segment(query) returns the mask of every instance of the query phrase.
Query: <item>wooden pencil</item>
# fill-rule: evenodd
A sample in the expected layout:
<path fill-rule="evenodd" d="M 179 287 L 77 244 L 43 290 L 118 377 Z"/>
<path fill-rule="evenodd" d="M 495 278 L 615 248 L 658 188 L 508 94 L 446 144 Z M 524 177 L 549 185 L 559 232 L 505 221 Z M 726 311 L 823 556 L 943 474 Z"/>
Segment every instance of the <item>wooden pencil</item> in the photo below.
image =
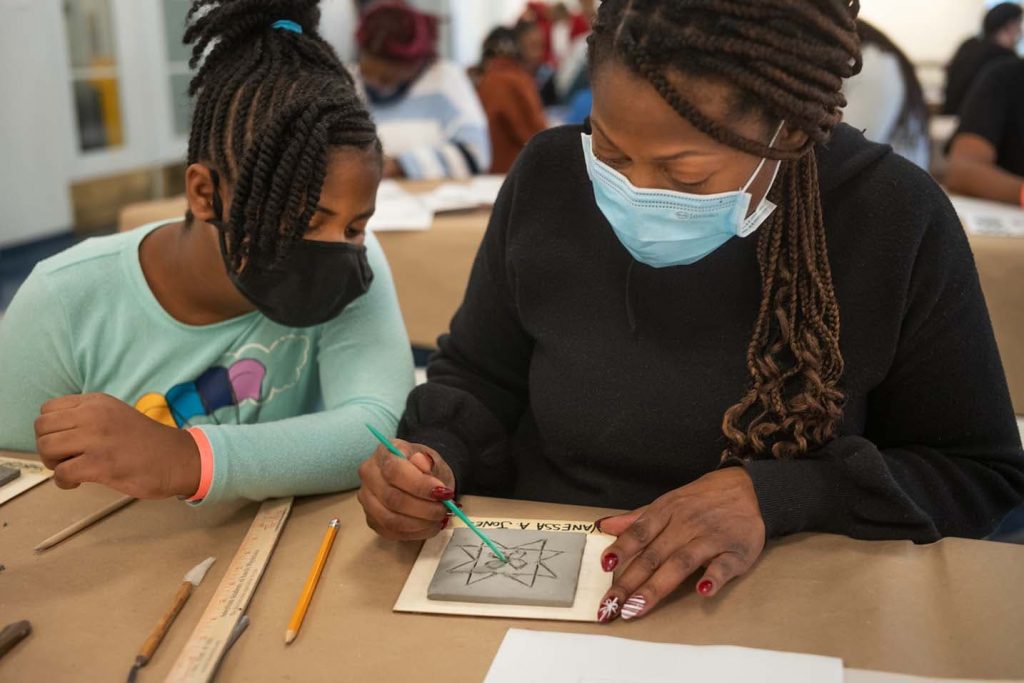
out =
<path fill-rule="evenodd" d="M 292 615 L 285 634 L 285 643 L 290 644 L 294 641 L 298 634 L 332 547 L 341 521 L 337 518 L 333 518 L 330 522 L 313 565 L 310 572 L 297 605 Z"/>
<path fill-rule="evenodd" d="M 109 504 L 103 508 L 74 523 L 43 541 L 34 548 L 35 552 L 42 552 L 58 544 L 135 501 L 136 499 L 130 496 L 125 496 Z"/>

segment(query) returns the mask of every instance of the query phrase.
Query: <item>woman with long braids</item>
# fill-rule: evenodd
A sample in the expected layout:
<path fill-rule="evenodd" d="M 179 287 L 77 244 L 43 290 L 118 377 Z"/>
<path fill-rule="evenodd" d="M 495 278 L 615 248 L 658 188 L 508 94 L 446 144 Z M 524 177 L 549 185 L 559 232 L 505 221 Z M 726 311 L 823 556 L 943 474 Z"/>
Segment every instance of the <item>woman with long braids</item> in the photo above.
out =
<path fill-rule="evenodd" d="M 373 449 L 365 421 L 393 431 L 412 382 L 412 359 L 387 264 L 379 244 L 365 233 L 381 175 L 382 155 L 375 129 L 351 78 L 318 34 L 318 0 L 198 0 L 192 4 L 185 40 L 193 46 L 195 104 L 185 180 L 189 209 L 184 219 L 88 241 L 40 264 L 17 294 L 0 329 L 0 449 L 37 450 L 62 489 L 93 481 L 139 498 L 181 497 L 206 502 L 333 491 L 357 485 L 357 466 Z"/>
<path fill-rule="evenodd" d="M 603 569 L 617 572 L 611 590 L 594 609 L 601 621 L 645 615 L 692 574 L 698 594 L 710 597 L 754 565 L 767 539 L 805 530 L 928 543 L 946 535 L 984 537 L 1024 495 L 1024 458 L 978 279 L 965 236 L 942 190 L 917 168 L 841 123 L 842 82 L 860 68 L 854 0 L 603 0 L 591 41 L 594 105 L 590 124 L 541 133 L 525 150 L 507 180 L 477 258 L 464 301 L 429 368 L 429 382 L 412 392 L 399 432 L 409 463 L 379 451 L 362 468 L 360 498 L 372 527 L 389 538 L 420 539 L 436 534 L 444 523 L 440 498 L 473 493 L 633 510 L 599 522 L 600 529 L 619 538 L 602 554 Z"/>

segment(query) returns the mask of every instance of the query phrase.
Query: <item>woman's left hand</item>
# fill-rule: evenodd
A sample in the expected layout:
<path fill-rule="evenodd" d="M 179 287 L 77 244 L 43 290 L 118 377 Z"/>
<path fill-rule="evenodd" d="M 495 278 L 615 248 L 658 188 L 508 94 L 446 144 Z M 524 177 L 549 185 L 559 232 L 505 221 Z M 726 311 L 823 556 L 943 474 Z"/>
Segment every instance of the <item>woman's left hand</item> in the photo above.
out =
<path fill-rule="evenodd" d="M 600 530 L 619 537 L 602 555 L 602 566 L 605 571 L 621 570 L 599 605 L 598 620 L 606 623 L 621 615 L 626 620 L 639 617 L 647 613 L 701 567 L 707 567 L 697 586 L 698 593 L 706 597 L 713 596 L 730 580 L 745 573 L 761 554 L 765 543 L 765 527 L 752 481 L 743 468 L 731 467 L 712 472 L 685 486 L 663 495 L 650 505 L 628 514 L 603 519 L 599 523 Z"/>

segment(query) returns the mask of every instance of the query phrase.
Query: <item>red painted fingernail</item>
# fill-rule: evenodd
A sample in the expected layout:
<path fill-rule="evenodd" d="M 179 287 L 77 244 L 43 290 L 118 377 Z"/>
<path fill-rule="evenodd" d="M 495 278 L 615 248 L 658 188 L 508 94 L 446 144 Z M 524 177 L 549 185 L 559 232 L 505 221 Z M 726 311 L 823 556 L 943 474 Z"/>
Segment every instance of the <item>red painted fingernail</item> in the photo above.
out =
<path fill-rule="evenodd" d="M 450 516 L 446 515 L 444 519 L 441 521 L 440 528 L 443 530 L 447 527 L 450 521 Z"/>
<path fill-rule="evenodd" d="M 698 583 L 697 587 L 697 591 L 702 595 L 706 595 L 710 594 L 713 589 L 714 585 L 712 581 L 707 579 L 704 579 Z"/>
<path fill-rule="evenodd" d="M 620 610 L 618 597 L 609 597 L 603 601 L 598 611 L 598 621 L 601 623 L 607 623 L 614 619 Z"/>
<path fill-rule="evenodd" d="M 606 572 L 612 572 L 619 563 L 619 557 L 613 553 L 607 553 L 602 559 L 602 569 Z"/>
<path fill-rule="evenodd" d="M 646 599 L 641 595 L 633 595 L 623 604 L 621 611 L 621 615 L 624 620 L 629 620 L 641 614 L 646 606 Z"/>
<path fill-rule="evenodd" d="M 455 496 L 455 492 L 449 488 L 440 486 L 433 489 L 432 488 L 431 495 L 435 500 L 441 501 L 452 500 Z"/>
<path fill-rule="evenodd" d="M 601 528 L 601 524 L 609 518 L 610 517 L 606 516 L 595 521 L 595 527 L 596 527 L 598 531 L 603 531 Z"/>

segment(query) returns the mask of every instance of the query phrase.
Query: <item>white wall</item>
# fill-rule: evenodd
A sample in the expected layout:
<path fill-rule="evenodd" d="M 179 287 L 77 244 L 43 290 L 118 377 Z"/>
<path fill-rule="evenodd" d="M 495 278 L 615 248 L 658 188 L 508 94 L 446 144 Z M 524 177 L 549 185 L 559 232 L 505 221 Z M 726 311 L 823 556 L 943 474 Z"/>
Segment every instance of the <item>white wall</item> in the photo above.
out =
<path fill-rule="evenodd" d="M 876 25 L 907 53 L 912 62 L 919 64 L 925 62 L 947 63 L 958 45 L 969 36 L 980 33 L 982 20 L 986 10 L 986 0 L 861 0 L 861 17 Z"/>
<path fill-rule="evenodd" d="M 449 0 L 452 27 L 453 45 L 453 59 L 466 66 L 478 63 L 480 58 L 483 40 L 492 29 L 500 25 L 509 25 L 515 22 L 522 12 L 527 0 Z"/>
<path fill-rule="evenodd" d="M 68 186 L 70 151 L 76 143 L 69 82 L 53 75 L 66 73 L 66 54 L 60 0 L 0 0 L 0 91 L 3 95 L 0 101 L 0 246 L 59 232 L 70 228 L 72 220 Z"/>

